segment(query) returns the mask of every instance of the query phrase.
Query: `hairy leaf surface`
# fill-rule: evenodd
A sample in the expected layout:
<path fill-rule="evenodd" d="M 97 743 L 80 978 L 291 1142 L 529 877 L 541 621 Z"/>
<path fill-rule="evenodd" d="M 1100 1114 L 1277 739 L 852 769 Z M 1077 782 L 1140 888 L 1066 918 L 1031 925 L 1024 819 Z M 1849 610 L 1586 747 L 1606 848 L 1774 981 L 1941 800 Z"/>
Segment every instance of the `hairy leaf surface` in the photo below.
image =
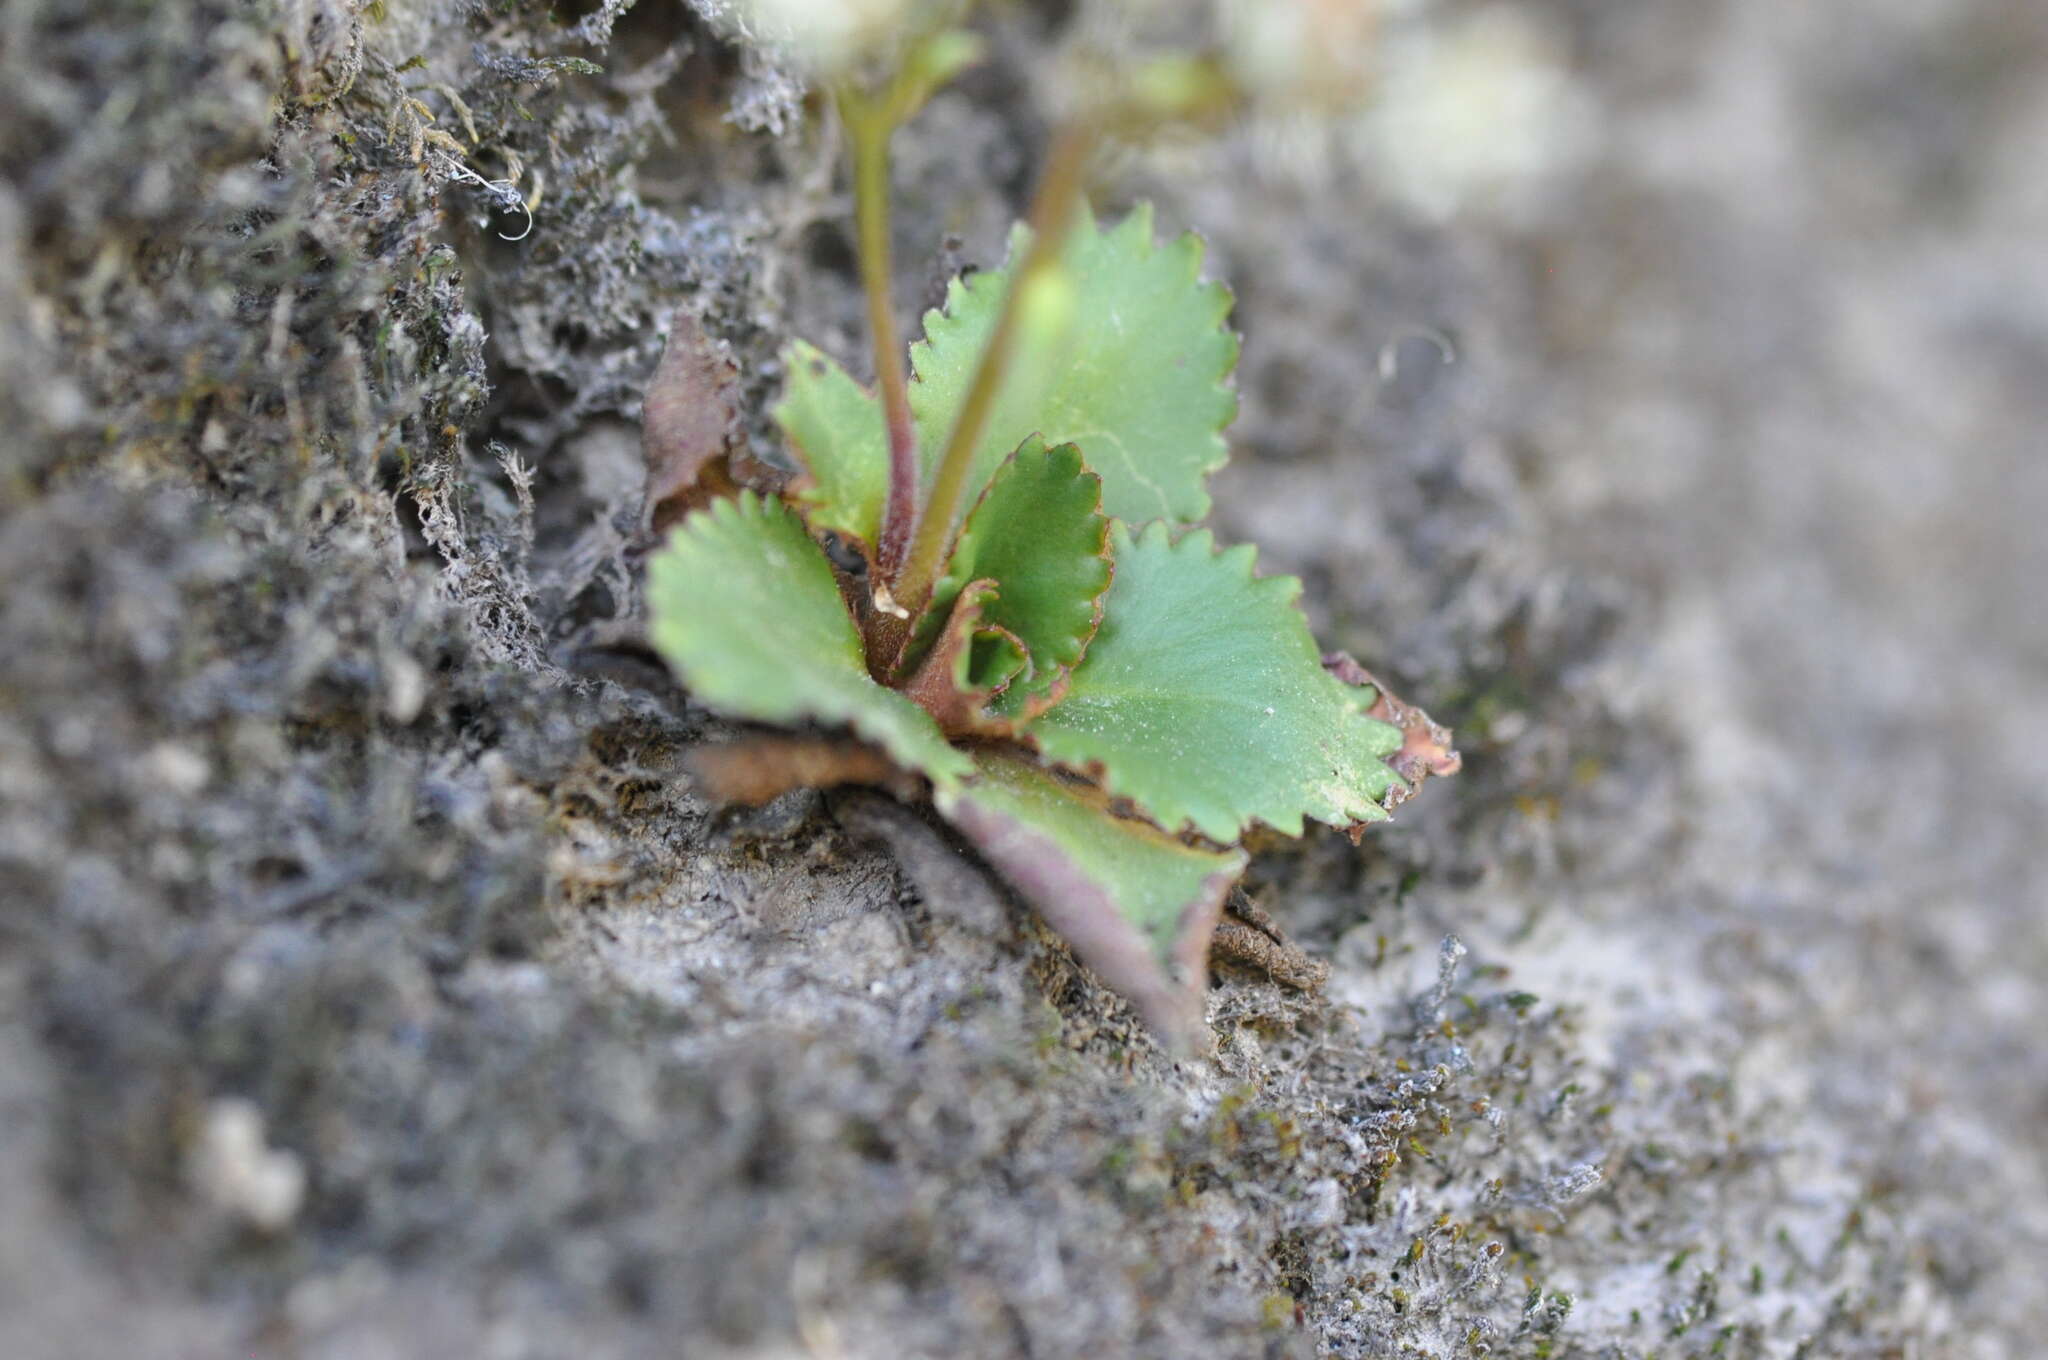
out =
<path fill-rule="evenodd" d="M 858 635 L 840 595 L 831 567 L 796 515 L 783 505 L 746 492 L 691 515 L 650 562 L 647 588 L 652 644 L 701 701 L 732 716 L 780 724 L 807 719 L 847 724 L 903 765 L 923 772 L 942 788 L 969 769 L 966 757 L 950 746 L 931 717 L 910 700 L 873 682 L 868 673 Z"/>
<path fill-rule="evenodd" d="M 1238 339 L 1223 325 L 1232 300 L 1226 287 L 1199 278 L 1204 245 L 1192 233 L 1155 247 L 1150 205 L 1140 205 L 1120 224 L 1105 232 L 1085 213 L 1063 253 L 1057 305 L 1033 309 L 1039 324 L 1025 325 L 1003 391 L 976 451 L 968 486 L 978 491 L 1026 436 L 1038 432 L 1050 443 L 1076 443 L 1103 484 L 1102 507 L 1107 514 L 1131 520 L 1198 521 L 1210 511 L 1205 478 L 1228 457 L 1221 432 L 1236 415 L 1236 397 L 1225 381 L 1237 359 Z M 944 310 L 926 314 L 926 339 L 910 347 L 915 378 L 909 391 L 928 482 L 947 442 L 1029 237 L 1021 227 L 1013 236 L 1010 265 L 952 281 Z"/>
<path fill-rule="evenodd" d="M 1134 1003 L 1148 1023 L 1168 1037 L 1185 1039 L 1201 1021 L 1207 950 L 1226 892 L 1247 863 L 1243 850 L 1210 851 L 1187 845 L 1148 824 L 1111 815 L 1099 790 L 1070 783 L 1025 760 L 985 750 L 975 756 L 976 775 L 971 781 L 939 792 L 940 809 L 1073 947 L 1079 957 Z"/>
<path fill-rule="evenodd" d="M 1298 836 L 1306 816 L 1339 826 L 1386 817 L 1381 801 L 1399 780 L 1382 758 L 1401 749 L 1401 731 L 1364 713 L 1374 693 L 1353 689 L 1327 673 L 1296 601 L 1301 583 L 1292 577 L 1256 578 L 1253 550 L 1245 545 L 1218 554 L 1206 529 L 1174 540 L 1164 524 L 1154 524 L 1136 538 L 1119 522 L 1111 534 L 1116 571 L 1102 624 L 1062 700 L 1032 723 L 1026 733 L 1050 760 L 1099 775 L 1109 792 L 1128 798 L 1169 831 L 1188 827 L 1218 842 L 1233 842 L 1255 821 Z"/>

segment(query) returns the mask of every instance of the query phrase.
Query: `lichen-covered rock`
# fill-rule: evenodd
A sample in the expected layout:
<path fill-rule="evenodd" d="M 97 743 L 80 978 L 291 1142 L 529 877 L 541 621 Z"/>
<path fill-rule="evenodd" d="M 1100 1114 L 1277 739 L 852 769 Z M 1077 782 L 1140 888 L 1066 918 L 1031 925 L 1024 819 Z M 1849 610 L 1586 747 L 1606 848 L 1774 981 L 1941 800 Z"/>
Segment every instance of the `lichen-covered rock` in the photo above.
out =
<path fill-rule="evenodd" d="M 2040 1061 L 2042 623 L 2016 583 L 2037 579 L 2048 310 L 2036 281 L 2048 29 L 2023 5 L 1412 6 L 1383 28 L 1386 61 L 1406 64 L 1366 123 L 1260 120 L 1218 143 L 1129 154 L 1098 187 L 1206 232 L 1245 331 L 1241 449 L 1217 496 L 1226 527 L 1308 581 L 1319 628 L 1475 740 L 1460 780 L 1422 795 L 1360 852 L 1333 835 L 1258 860 L 1253 895 L 1331 974 L 1218 969 L 1214 1053 L 1178 1065 L 926 816 L 875 795 L 794 795 L 752 813 L 707 807 L 685 761 L 714 725 L 637 650 L 641 393 L 678 307 L 736 369 L 743 438 L 772 462 L 776 352 L 800 333 L 859 363 L 859 318 L 832 137 L 772 55 L 732 43 L 722 1 L 0 0 L 0 1034 L 0 1355 L 197 1355 L 2027 1356 L 2048 1320 L 2031 1262 L 2048 1240 Z M 905 314 L 952 263 L 996 260 L 1074 46 L 1142 26 L 1122 6 L 1002 9 L 989 66 L 932 104 L 900 148 Z M 1520 118 L 1511 140 L 1416 155 L 1403 130 L 1458 135 L 1458 88 Z"/>

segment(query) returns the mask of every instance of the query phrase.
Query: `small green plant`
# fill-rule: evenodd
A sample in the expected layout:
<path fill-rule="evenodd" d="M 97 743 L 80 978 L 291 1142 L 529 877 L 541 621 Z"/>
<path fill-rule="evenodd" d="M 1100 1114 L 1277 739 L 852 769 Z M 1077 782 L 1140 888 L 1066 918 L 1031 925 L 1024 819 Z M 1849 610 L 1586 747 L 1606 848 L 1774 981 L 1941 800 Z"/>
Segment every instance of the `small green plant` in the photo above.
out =
<path fill-rule="evenodd" d="M 948 31 L 914 44 L 878 93 L 848 83 L 836 95 L 853 154 L 859 246 L 874 341 L 874 392 L 809 344 L 790 347 L 786 396 L 774 414 L 802 471 L 780 491 L 732 490 L 687 517 L 649 564 L 650 641 L 701 701 L 737 719 L 848 728 L 864 745 L 742 743 L 713 765 L 721 787 L 759 797 L 795 782 L 874 781 L 884 768 L 915 773 L 938 809 L 1166 1038 L 1187 1038 L 1198 1025 L 1208 943 L 1254 824 L 1299 836 L 1309 818 L 1356 832 L 1387 815 L 1423 775 L 1455 769 L 1446 731 L 1391 698 L 1347 657 L 1322 657 L 1297 606 L 1298 580 L 1256 575 L 1251 546 L 1219 549 L 1203 521 L 1237 402 L 1228 382 L 1238 354 L 1225 287 L 1201 279 L 1202 243 L 1190 234 L 1159 246 L 1148 207 L 1104 229 L 1081 201 L 1082 174 L 1094 131 L 1201 95 L 1201 68 L 1183 63 L 1140 83 L 1150 109 L 1099 110 L 1055 139 L 1030 225 L 1017 228 L 1006 267 L 955 280 L 904 363 L 888 301 L 887 150 L 891 132 L 975 52 L 971 37 Z"/>

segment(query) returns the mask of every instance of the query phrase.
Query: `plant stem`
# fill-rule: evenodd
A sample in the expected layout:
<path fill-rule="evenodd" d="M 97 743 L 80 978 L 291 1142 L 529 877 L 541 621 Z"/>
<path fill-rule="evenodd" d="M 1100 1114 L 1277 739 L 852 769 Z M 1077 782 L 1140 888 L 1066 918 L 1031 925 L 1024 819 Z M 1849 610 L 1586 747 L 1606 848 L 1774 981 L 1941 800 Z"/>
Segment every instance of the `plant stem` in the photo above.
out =
<path fill-rule="evenodd" d="M 849 89 L 838 92 L 841 119 L 852 140 L 858 249 L 872 340 L 875 377 L 884 408 L 889 450 L 889 480 L 875 562 L 878 583 L 885 588 L 896 584 L 915 526 L 917 515 L 917 438 L 909 404 L 905 361 L 891 299 L 892 264 L 889 219 L 889 140 L 894 127 L 889 111 Z"/>
<path fill-rule="evenodd" d="M 1094 125 L 1077 121 L 1055 137 L 1031 211 L 1031 244 L 1010 285 L 1000 316 L 981 357 L 959 417 L 949 439 L 918 524 L 907 563 L 896 583 L 895 598 L 915 616 L 927 602 L 967 487 L 967 478 L 1002 385 L 1015 343 L 1020 303 L 1035 282 L 1056 266 L 1081 198 L 1086 161 L 1094 140 Z"/>

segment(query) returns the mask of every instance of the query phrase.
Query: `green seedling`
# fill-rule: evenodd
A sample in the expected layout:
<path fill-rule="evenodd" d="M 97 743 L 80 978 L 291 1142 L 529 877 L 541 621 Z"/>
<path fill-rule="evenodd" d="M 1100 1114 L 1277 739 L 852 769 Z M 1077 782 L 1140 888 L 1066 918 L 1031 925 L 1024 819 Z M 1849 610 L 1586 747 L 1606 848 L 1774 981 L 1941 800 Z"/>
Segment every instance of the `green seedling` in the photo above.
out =
<path fill-rule="evenodd" d="M 1236 414 L 1228 290 L 1201 277 L 1202 245 L 1192 234 L 1158 245 L 1148 207 L 1104 229 L 1082 202 L 1081 181 L 1093 134 L 1146 112 L 1101 109 L 1055 139 L 1030 224 L 1017 228 L 1005 267 L 955 280 L 904 363 L 888 301 L 887 151 L 891 131 L 974 54 L 965 35 L 946 32 L 914 46 L 880 92 L 841 88 L 836 101 L 852 148 L 859 242 L 875 347 L 875 391 L 806 343 L 789 348 L 786 394 L 775 414 L 800 473 L 773 491 L 730 486 L 682 521 L 649 564 L 650 641 L 701 702 L 738 720 L 848 730 L 852 741 L 740 742 L 701 765 L 716 790 L 756 799 L 796 783 L 908 781 L 1169 1041 L 1198 1032 L 1208 944 L 1254 825 L 1297 836 L 1311 819 L 1358 833 L 1407 796 L 1423 776 L 1457 768 L 1447 732 L 1387 694 L 1348 658 L 1322 656 L 1298 607 L 1298 580 L 1257 575 L 1251 546 L 1219 549 L 1209 529 L 1207 477 L 1227 459 L 1223 432 Z M 1184 64 L 1154 82 L 1159 104 L 1201 105 L 1203 72 Z"/>

